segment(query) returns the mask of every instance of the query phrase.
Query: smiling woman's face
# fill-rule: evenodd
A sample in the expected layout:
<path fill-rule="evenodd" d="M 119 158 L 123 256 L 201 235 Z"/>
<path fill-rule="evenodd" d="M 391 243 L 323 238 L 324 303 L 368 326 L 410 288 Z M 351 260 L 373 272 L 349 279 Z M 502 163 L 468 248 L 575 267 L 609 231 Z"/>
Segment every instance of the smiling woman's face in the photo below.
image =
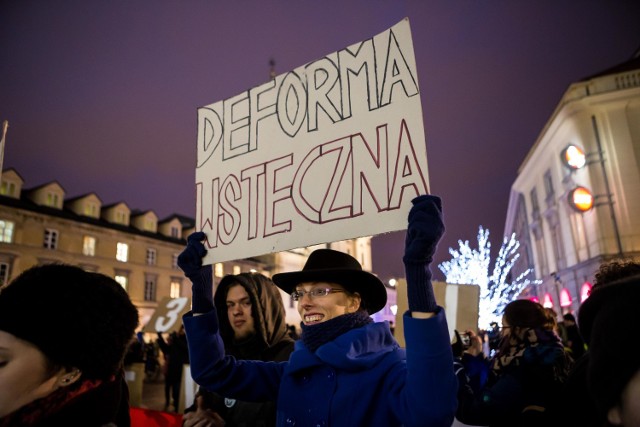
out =
<path fill-rule="evenodd" d="M 25 405 L 33 401 L 46 396 L 57 388 L 58 377 L 48 372 L 45 356 L 38 348 L 26 341 L 17 338 L 13 335 L 0 330 L 0 417 L 4 417 Z"/>
<path fill-rule="evenodd" d="M 304 295 L 298 300 L 298 311 L 304 324 L 311 325 L 321 323 L 344 314 L 356 312 L 359 309 L 361 301 L 359 294 L 350 294 L 340 285 L 332 283 L 320 282 L 309 282 L 296 285 L 296 291 L 303 291 Z M 323 296 L 313 297 L 308 293 L 316 289 L 326 289 L 331 288 L 333 291 Z"/>

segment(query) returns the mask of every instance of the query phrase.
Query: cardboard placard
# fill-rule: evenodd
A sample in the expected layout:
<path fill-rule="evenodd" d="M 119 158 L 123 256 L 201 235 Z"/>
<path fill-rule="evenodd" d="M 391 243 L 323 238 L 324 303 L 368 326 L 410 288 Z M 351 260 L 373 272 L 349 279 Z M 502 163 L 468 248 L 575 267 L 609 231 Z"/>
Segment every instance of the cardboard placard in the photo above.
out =
<path fill-rule="evenodd" d="M 174 298 L 164 297 L 146 325 L 142 328 L 142 332 L 146 332 L 153 333 L 158 332 L 163 333 L 167 333 L 179 330 L 182 325 L 182 316 L 188 312 L 191 308 L 191 299 L 186 297 Z"/>
<path fill-rule="evenodd" d="M 209 251 L 204 259 L 205 264 L 243 258 L 322 243 L 406 229 L 406 215 L 415 196 L 428 193 L 428 174 L 421 100 L 409 23 L 406 19 L 382 33 L 302 66 L 231 98 L 199 108 L 196 177 L 196 229 L 206 232 Z"/>
<path fill-rule="evenodd" d="M 477 333 L 478 327 L 480 287 L 476 285 L 467 285 L 449 284 L 442 282 L 434 281 L 432 283 L 437 304 L 445 309 L 450 337 L 453 338 L 454 334 L 454 330 L 462 331 L 471 330 Z M 396 284 L 398 309 L 395 323 L 396 327 L 396 332 L 395 336 L 400 345 L 404 347 L 405 345 L 403 329 L 403 315 L 408 310 L 407 289 L 406 279 L 399 279 Z"/>

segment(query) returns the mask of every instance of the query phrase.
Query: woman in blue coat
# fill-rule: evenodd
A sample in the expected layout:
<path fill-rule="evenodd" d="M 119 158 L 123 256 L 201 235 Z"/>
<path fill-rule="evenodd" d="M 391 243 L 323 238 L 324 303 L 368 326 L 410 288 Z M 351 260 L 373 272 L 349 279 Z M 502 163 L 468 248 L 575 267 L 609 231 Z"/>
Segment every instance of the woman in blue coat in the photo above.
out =
<path fill-rule="evenodd" d="M 414 200 L 409 219 L 404 258 L 410 311 L 403 315 L 406 349 L 401 349 L 391 333 L 387 323 L 374 323 L 369 316 L 386 306 L 386 289 L 377 277 L 363 270 L 357 260 L 346 254 L 328 249 L 314 250 L 301 271 L 275 274 L 272 281 L 296 300 L 302 321 L 302 334 L 288 362 L 239 361 L 225 354 L 211 292 L 211 266 L 202 266 L 204 232 L 189 236 L 187 248 L 179 257 L 179 264 L 193 284 L 192 312 L 184 317 L 191 359 L 191 372 L 196 382 L 205 388 L 231 397 L 248 401 L 277 400 L 277 425 L 282 426 L 437 426 L 450 427 L 456 408 L 456 380 L 453 370 L 453 360 L 444 310 L 436 305 L 429 267 L 438 242 L 444 231 L 440 199 L 433 196 L 420 196 Z"/>

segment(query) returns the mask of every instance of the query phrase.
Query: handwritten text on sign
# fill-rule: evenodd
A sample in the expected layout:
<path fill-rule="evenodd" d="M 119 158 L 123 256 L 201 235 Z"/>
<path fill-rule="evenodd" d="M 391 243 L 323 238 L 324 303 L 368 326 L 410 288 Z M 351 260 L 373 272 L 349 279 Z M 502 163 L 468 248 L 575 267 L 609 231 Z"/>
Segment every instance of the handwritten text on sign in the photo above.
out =
<path fill-rule="evenodd" d="M 428 192 L 428 175 L 419 87 L 408 19 L 404 20 L 385 32 L 291 71 L 229 99 L 198 109 L 198 146 L 196 176 L 197 213 L 196 227 L 207 233 L 209 250 L 205 262 L 219 262 L 288 249 L 404 229 L 411 198 Z"/>

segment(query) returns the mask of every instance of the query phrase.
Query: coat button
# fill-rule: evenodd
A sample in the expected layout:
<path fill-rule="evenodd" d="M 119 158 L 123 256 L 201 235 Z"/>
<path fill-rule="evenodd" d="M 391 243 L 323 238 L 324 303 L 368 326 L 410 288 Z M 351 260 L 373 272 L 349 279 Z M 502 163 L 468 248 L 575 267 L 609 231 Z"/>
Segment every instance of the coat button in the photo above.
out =
<path fill-rule="evenodd" d="M 295 419 L 290 417 L 286 419 L 286 424 L 289 426 L 295 426 Z"/>

